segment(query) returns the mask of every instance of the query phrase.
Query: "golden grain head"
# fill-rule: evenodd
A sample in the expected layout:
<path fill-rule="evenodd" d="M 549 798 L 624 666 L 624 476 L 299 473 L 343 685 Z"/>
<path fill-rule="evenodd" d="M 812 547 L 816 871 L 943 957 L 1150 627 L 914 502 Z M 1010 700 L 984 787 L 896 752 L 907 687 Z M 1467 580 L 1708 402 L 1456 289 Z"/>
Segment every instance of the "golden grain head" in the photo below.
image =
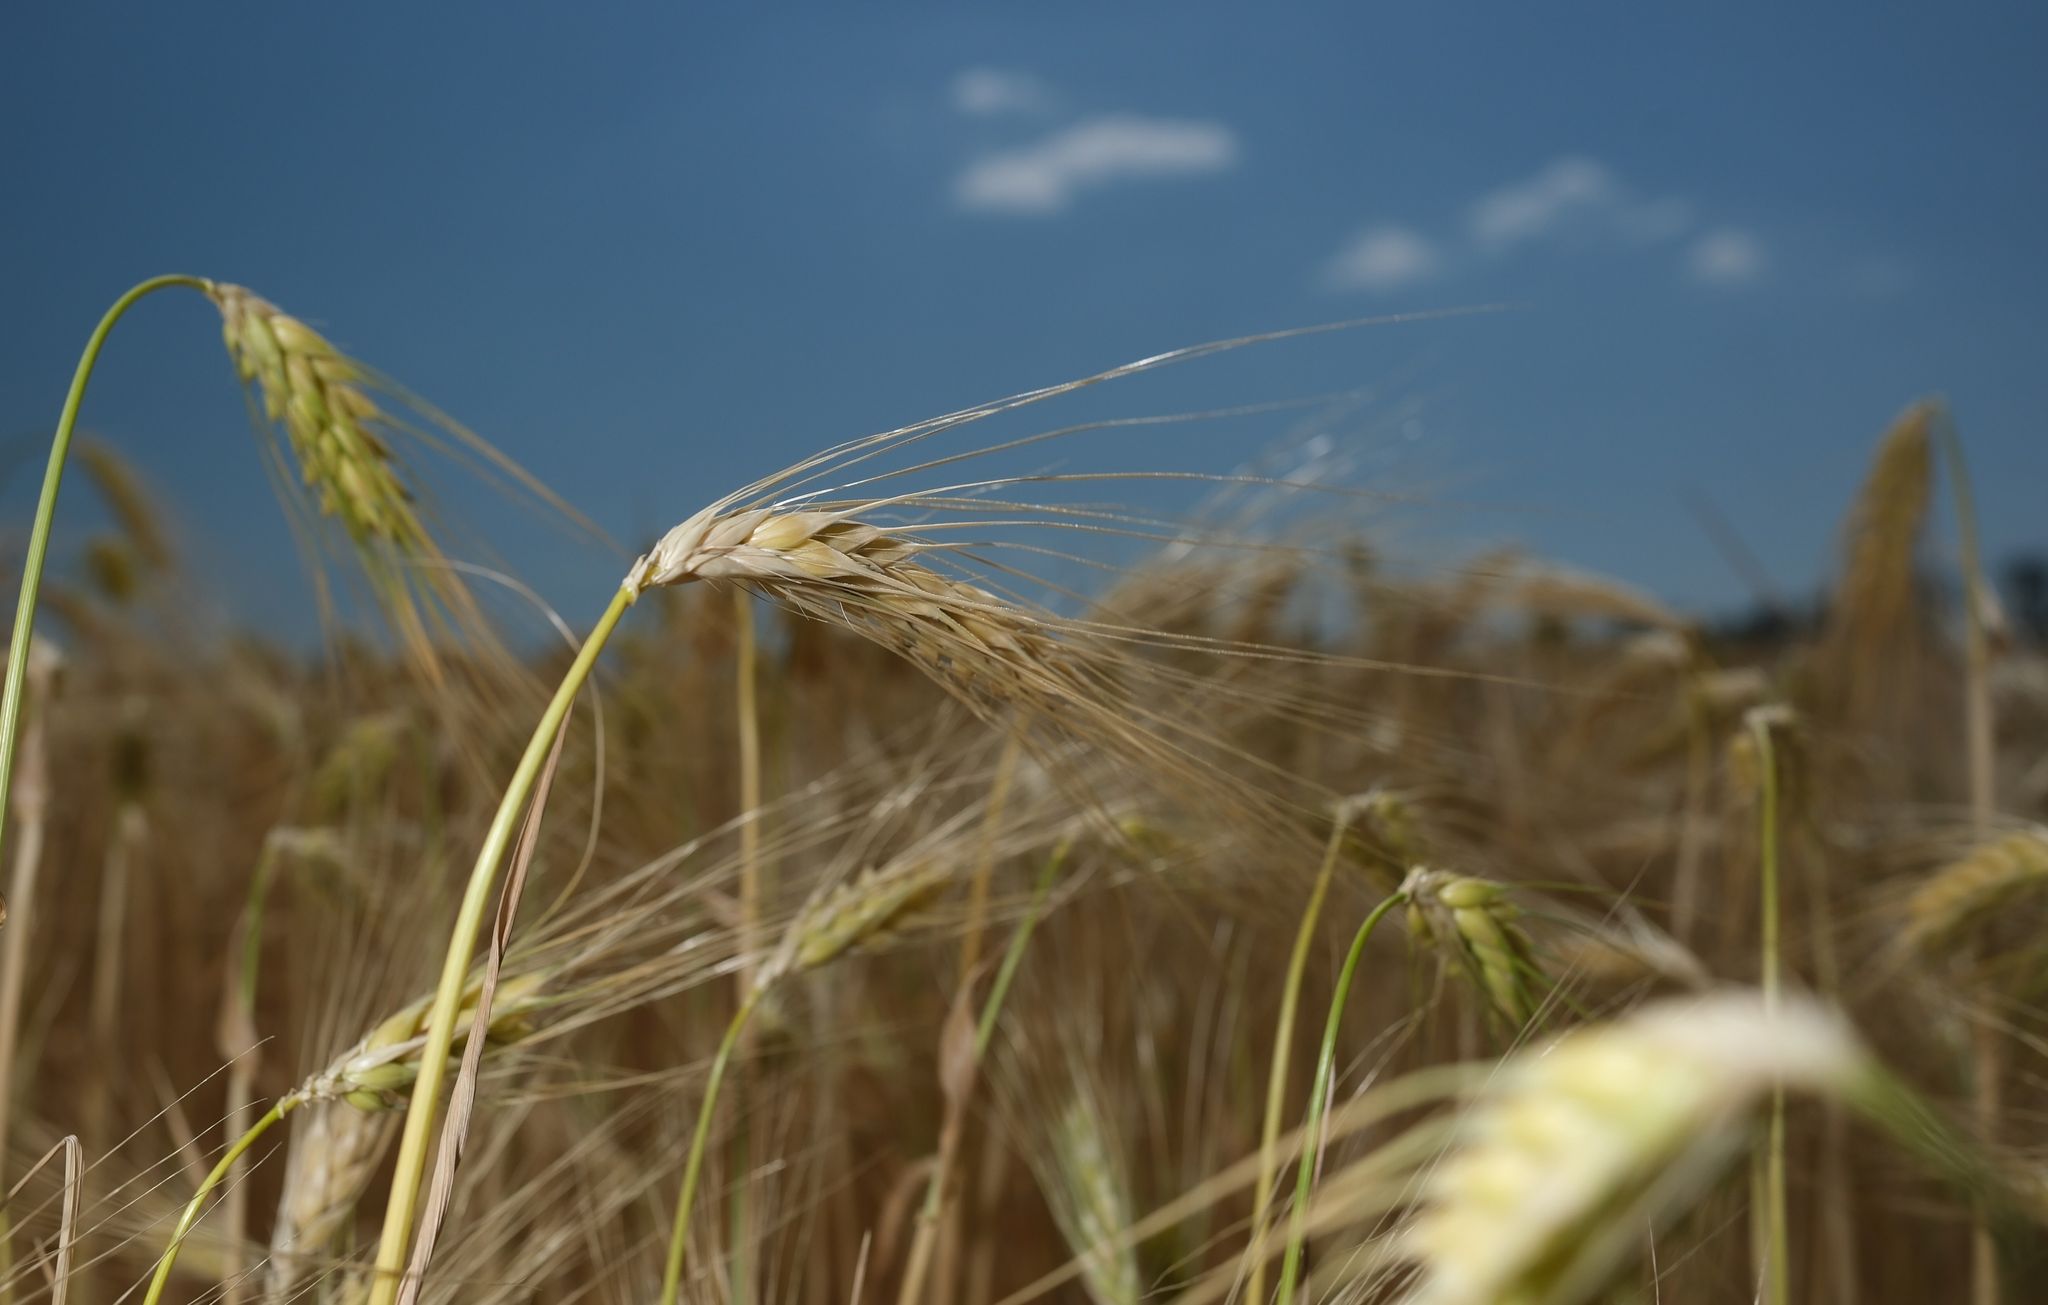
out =
<path fill-rule="evenodd" d="M 1853 710 L 1869 710 L 1885 690 L 1886 666 L 1895 663 L 1915 618 L 1918 577 L 1916 558 L 1928 511 L 1933 481 L 1933 406 L 1922 403 L 1907 408 L 1882 437 L 1863 486 L 1844 526 L 1842 570 L 1828 612 L 1830 675 L 1840 683 L 1834 689 Z"/>
<path fill-rule="evenodd" d="M 1556 619 L 1607 620 L 1665 631 L 1684 638 L 1691 624 L 1645 592 L 1605 576 L 1558 567 L 1524 564 L 1517 572 L 1511 593 L 1513 602 L 1534 615 Z"/>
<path fill-rule="evenodd" d="M 706 509 L 670 530 L 631 570 L 625 583 L 633 590 L 711 580 L 743 584 L 774 597 L 804 615 L 853 628 L 913 660 L 943 685 L 979 705 L 1024 704 L 1047 706 L 1072 700 L 1078 691 L 1062 645 L 1046 634 L 1038 621 L 985 590 L 941 573 L 919 560 L 926 548 L 838 512 L 753 508 L 721 513 Z"/>
<path fill-rule="evenodd" d="M 1981 844 L 1960 858 L 1938 868 L 1921 881 L 1905 901 L 1903 940 L 1907 948 L 1924 953 L 1945 950 L 1965 938 L 1972 927 L 1986 921 L 1994 912 L 2028 894 L 2048 888 L 2048 836 L 2037 830 L 2024 830 Z"/>
<path fill-rule="evenodd" d="M 1845 1024 L 1825 1010 L 1793 1001 L 1774 1010 L 1749 993 L 1653 1004 L 1615 1022 L 1579 1028 L 1507 1059 L 1457 1126 L 1455 1149 L 1424 1180 L 1422 1207 L 1403 1240 L 1422 1271 L 1407 1305 L 1544 1305 L 1586 1299 L 1655 1223 L 1706 1182 L 1741 1142 L 1749 1114 L 1773 1087 L 1845 1092 L 1862 1069 L 1862 1056 Z"/>

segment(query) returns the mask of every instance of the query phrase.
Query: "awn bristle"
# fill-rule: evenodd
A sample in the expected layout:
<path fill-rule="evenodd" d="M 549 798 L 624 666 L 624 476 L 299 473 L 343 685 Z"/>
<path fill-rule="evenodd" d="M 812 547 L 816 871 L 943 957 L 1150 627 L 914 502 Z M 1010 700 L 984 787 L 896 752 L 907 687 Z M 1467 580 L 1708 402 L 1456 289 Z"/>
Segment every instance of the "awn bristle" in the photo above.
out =
<path fill-rule="evenodd" d="M 1513 1056 L 1493 1075 L 1459 1128 L 1456 1149 L 1425 1178 L 1422 1209 L 1403 1239 L 1422 1273 L 1406 1305 L 1564 1305 L 1598 1292 L 1623 1256 L 1642 1243 L 1646 1224 L 1673 1213 L 1740 1145 L 1748 1118 L 1774 1087 L 1844 1093 L 1863 1070 L 1863 1058 L 1850 1032 L 1835 1015 L 1795 1001 L 1771 1012 L 1752 994 L 1653 1004 L 1613 1023 L 1579 1028 Z"/>
<path fill-rule="evenodd" d="M 2048 886 L 2048 836 L 2036 829 L 2014 833 L 1983 844 L 1930 874 L 1912 893 L 1906 902 L 1903 941 L 1910 948 L 1924 953 L 1942 949 L 2002 906 L 2027 893 Z"/>

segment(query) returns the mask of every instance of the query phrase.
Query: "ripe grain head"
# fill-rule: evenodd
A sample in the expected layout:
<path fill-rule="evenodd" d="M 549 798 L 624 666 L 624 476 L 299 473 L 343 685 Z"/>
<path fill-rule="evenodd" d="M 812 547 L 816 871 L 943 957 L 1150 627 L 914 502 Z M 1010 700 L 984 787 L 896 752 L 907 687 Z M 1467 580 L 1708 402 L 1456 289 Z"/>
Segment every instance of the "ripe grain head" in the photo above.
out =
<path fill-rule="evenodd" d="M 1906 899 L 1901 940 L 1908 949 L 1925 955 L 1949 951 L 2000 908 L 2048 887 L 2048 836 L 2036 828 L 2015 832 L 1979 845 L 1961 857 L 1939 867 L 1922 880 Z"/>
<path fill-rule="evenodd" d="M 1747 993 L 1651 1005 L 1615 1022 L 1581 1028 L 1517 1054 L 1499 1067 L 1459 1126 L 1455 1149 L 1425 1179 L 1422 1209 L 1405 1235 L 1405 1246 L 1422 1270 L 1407 1305 L 1487 1305 L 1508 1300 L 1535 1305 L 1581 1300 L 1599 1287 L 1645 1230 L 1684 1205 L 1740 1145 L 1750 1115 L 1775 1087 L 1844 1092 L 1862 1069 L 1862 1056 L 1846 1026 L 1828 1012 L 1795 1001 L 1773 1011 Z"/>

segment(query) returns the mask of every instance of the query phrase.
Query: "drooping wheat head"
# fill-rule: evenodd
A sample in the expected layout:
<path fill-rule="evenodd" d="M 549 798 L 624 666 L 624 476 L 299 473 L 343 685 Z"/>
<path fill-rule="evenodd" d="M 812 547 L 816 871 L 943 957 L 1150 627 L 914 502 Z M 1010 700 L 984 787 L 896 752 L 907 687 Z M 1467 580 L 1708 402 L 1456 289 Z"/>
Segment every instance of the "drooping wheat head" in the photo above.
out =
<path fill-rule="evenodd" d="M 1411 933 L 1454 960 L 1459 970 L 1472 980 L 1485 997 L 1489 1009 L 1510 1035 L 1520 1030 L 1535 1016 L 1544 996 L 1537 983 L 1542 973 L 1528 936 L 1517 922 L 1521 914 L 1500 883 L 1416 866 L 1404 883 Z"/>
<path fill-rule="evenodd" d="M 366 389 L 364 372 L 305 324 L 241 287 L 216 283 L 210 295 L 222 315 L 224 340 L 241 379 L 258 387 L 264 416 L 284 430 L 305 481 L 322 511 L 337 518 L 359 546 L 376 540 L 408 555 L 432 548 L 413 507 L 413 496 L 398 472 L 390 445 L 375 429 L 386 417 Z"/>
<path fill-rule="evenodd" d="M 1908 896 L 1904 905 L 1901 941 L 1908 949 L 1923 954 L 1942 954 L 1966 939 L 1974 927 L 1990 919 L 1994 912 L 2028 895 L 2048 888 L 2048 835 L 2035 828 L 2015 832 L 1980 845 L 1928 874 Z"/>
<path fill-rule="evenodd" d="M 1726 994 L 1647 1006 L 1618 1021 L 1576 1029 L 1504 1061 L 1459 1124 L 1453 1151 L 1423 1181 L 1423 1207 L 1403 1237 L 1421 1272 L 1406 1305 L 1560 1305 L 1592 1298 L 1649 1228 L 1681 1209 L 1741 1147 L 1749 1122 L 1775 1087 L 1837 1094 L 1848 1090 L 1865 1064 L 1855 1041 L 1840 1019 L 1816 1007 L 1790 1001 L 1771 1012 L 1752 994 Z"/>
<path fill-rule="evenodd" d="M 1509 596 L 1512 602 L 1537 617 L 1558 620 L 1578 618 L 1611 621 L 1686 637 L 1691 624 L 1646 592 L 1602 575 L 1555 566 L 1524 563 L 1515 569 Z"/>
<path fill-rule="evenodd" d="M 373 396 L 387 387 L 308 325 L 243 287 L 214 282 L 207 293 L 220 312 L 226 346 L 240 379 L 254 387 L 256 409 L 268 429 L 281 430 L 299 481 L 310 494 L 319 513 L 338 522 L 379 606 L 416 668 L 433 684 L 441 683 L 444 671 L 435 643 L 450 635 L 495 658 L 502 649 L 458 569 L 450 567 L 427 523 L 416 489 L 395 449 L 400 434 L 415 431 Z M 425 409 L 424 417 L 531 491 L 537 484 L 480 440 Z M 562 506 L 542 489 L 551 506 Z M 279 462 L 280 478 L 291 478 Z"/>

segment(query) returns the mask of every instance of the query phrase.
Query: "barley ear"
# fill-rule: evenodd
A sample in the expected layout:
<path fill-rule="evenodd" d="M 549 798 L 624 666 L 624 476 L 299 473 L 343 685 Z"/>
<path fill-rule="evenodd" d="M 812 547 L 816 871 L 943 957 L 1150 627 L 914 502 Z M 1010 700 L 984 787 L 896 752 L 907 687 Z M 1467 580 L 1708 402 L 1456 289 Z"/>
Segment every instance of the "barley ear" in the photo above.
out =
<path fill-rule="evenodd" d="M 1753 995 L 1733 994 L 1651 1005 L 1612 1023 L 1579 1028 L 1508 1058 L 1458 1125 L 1458 1145 L 1423 1181 L 1424 1206 L 1403 1238 L 1421 1273 L 1405 1305 L 1494 1305 L 1502 1300 L 1555 1305 L 1591 1299 L 1650 1227 L 1678 1212 L 1738 1150 L 1764 1098 L 1785 1086 L 1844 1097 L 1858 1089 L 1868 1062 L 1839 1018 L 1799 1002 L 1783 1002 L 1773 1011 Z"/>

